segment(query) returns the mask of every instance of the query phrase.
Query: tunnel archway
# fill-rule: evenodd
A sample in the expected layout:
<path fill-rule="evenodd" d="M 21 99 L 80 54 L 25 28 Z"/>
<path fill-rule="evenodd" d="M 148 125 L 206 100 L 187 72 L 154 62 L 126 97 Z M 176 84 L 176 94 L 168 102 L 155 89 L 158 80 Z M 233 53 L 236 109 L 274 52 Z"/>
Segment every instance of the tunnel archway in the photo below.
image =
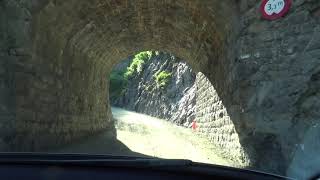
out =
<path fill-rule="evenodd" d="M 195 71 L 202 72 L 215 87 L 217 92 L 228 110 L 238 135 L 240 143 L 249 157 L 243 161 L 248 166 L 261 166 L 255 157 L 259 156 L 256 150 L 265 139 L 250 139 L 250 135 L 254 130 L 241 114 L 243 107 L 248 103 L 241 98 L 247 93 L 241 90 L 242 81 L 238 79 L 234 45 L 238 34 L 238 5 L 233 1 L 171 1 L 119 1 L 115 0 L 109 1 L 96 0 L 92 2 L 71 0 L 67 1 L 61 0 L 40 4 L 32 10 L 31 37 L 31 54 L 23 59 L 21 69 L 16 75 L 16 81 L 23 82 L 16 87 L 16 127 L 17 134 L 15 138 L 19 145 L 18 149 L 30 148 L 29 143 L 33 144 L 32 149 L 43 149 L 50 145 L 46 142 L 50 139 L 57 144 L 61 144 L 108 129 L 114 130 L 110 107 L 110 103 L 103 101 L 109 97 L 107 89 L 109 83 L 103 79 L 109 76 L 112 67 L 122 59 L 132 54 L 145 50 L 161 50 L 170 52 L 186 60 Z M 270 165 L 270 169 L 277 171 L 282 168 Z M 274 152 L 278 151 L 277 147 L 266 150 Z M 274 138 L 270 136 L 270 143 L 276 142 Z M 30 103 L 34 109 L 26 108 Z M 32 138 L 41 135 L 38 139 Z M 281 152 L 276 155 L 281 157 Z M 27 93 L 24 89 L 28 89 Z"/>
<path fill-rule="evenodd" d="M 107 103 L 104 107 L 102 101 L 88 102 L 94 99 L 107 99 L 108 95 L 102 88 L 109 86 L 101 78 L 108 77 L 112 66 L 129 55 L 148 49 L 155 50 L 160 49 L 175 54 L 180 57 L 187 60 L 194 70 L 203 72 L 216 86 L 222 96 L 228 97 L 232 88 L 224 88 L 228 85 L 234 85 L 232 63 L 233 48 L 228 46 L 234 36 L 236 18 L 235 14 L 237 9 L 233 3 L 215 1 L 209 2 L 197 1 L 191 2 L 179 1 L 175 2 L 171 1 L 148 1 L 143 3 L 139 1 L 97 1 L 92 2 L 78 1 L 51 1 L 47 4 L 43 4 L 34 15 L 36 20 L 33 24 L 33 55 L 30 61 L 44 66 L 49 74 L 41 74 L 43 79 L 51 78 L 53 74 L 66 81 L 58 83 L 64 93 L 70 95 L 68 100 L 60 100 L 67 105 L 65 109 L 69 114 L 79 114 L 79 109 L 100 109 L 98 114 L 103 117 L 93 117 L 100 123 L 95 123 L 94 127 L 89 128 L 84 131 L 98 130 L 100 125 L 102 129 L 107 127 L 106 120 L 110 115 L 110 108 Z M 99 93 L 89 93 L 85 96 L 92 96 L 87 100 L 80 102 L 79 97 L 83 96 L 84 92 L 99 91 Z M 70 82 L 77 82 L 71 86 Z M 77 107 L 82 105 L 89 107 Z"/>

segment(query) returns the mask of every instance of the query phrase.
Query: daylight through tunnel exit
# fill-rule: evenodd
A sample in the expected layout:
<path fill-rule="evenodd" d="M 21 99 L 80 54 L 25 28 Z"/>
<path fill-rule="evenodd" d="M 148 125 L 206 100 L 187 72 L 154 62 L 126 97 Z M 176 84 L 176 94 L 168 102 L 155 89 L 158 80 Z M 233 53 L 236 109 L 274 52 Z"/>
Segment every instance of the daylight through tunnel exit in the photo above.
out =
<path fill-rule="evenodd" d="M 164 158 L 179 159 L 190 159 L 194 161 L 238 167 L 244 167 L 249 166 L 250 160 L 240 143 L 238 134 L 225 106 L 213 85 L 203 73 L 194 71 L 190 65 L 183 60 L 169 53 L 158 51 L 143 51 L 129 57 L 113 67 L 110 76 L 109 97 L 113 115 L 116 125 L 118 139 L 132 150 L 146 155 Z"/>
<path fill-rule="evenodd" d="M 182 60 L 170 54 L 157 51 L 145 51 L 132 56 L 115 66 L 110 76 L 110 101 L 111 105 L 142 113 L 169 120 L 183 126 L 189 126 L 195 117 L 195 83 L 196 73 Z"/>

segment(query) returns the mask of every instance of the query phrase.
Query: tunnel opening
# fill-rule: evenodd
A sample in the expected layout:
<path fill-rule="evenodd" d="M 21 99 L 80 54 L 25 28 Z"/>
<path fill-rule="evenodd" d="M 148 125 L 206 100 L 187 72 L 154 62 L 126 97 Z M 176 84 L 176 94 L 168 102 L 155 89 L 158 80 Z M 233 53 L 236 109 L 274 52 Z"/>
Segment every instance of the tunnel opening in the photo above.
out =
<path fill-rule="evenodd" d="M 146 114 L 163 119 L 167 119 L 180 125 L 189 126 L 195 117 L 195 84 L 196 74 L 186 62 L 169 53 L 158 51 L 143 51 L 124 60 L 113 68 L 110 75 L 110 88 L 109 86 L 110 101 L 111 105 Z"/>
<path fill-rule="evenodd" d="M 201 72 L 194 71 L 190 65 L 183 59 L 176 57 L 172 54 L 160 51 L 143 51 L 129 57 L 114 66 L 109 76 L 109 101 L 112 107 L 112 111 L 117 131 L 118 140 L 125 144 L 133 151 L 151 156 L 175 159 L 173 158 L 190 159 L 196 161 L 238 167 L 247 167 L 251 163 L 249 158 L 241 144 L 238 133 L 227 109 L 214 86 L 206 76 Z M 194 122 L 196 127 L 192 128 Z"/>

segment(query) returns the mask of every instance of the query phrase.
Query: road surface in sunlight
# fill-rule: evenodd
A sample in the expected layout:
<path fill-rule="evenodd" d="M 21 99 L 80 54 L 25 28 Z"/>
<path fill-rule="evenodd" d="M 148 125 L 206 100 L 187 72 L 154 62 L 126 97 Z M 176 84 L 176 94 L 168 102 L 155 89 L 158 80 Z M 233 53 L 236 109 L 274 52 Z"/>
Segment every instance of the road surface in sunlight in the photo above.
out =
<path fill-rule="evenodd" d="M 200 162 L 223 165 L 232 166 L 230 162 L 218 156 L 217 150 L 212 145 L 209 141 L 196 135 L 197 134 L 190 129 L 181 127 L 167 121 L 141 114 L 117 108 L 112 108 L 113 115 L 116 120 L 117 139 L 128 147 L 132 151 L 151 156 L 172 159 L 189 159 L 196 162 Z"/>

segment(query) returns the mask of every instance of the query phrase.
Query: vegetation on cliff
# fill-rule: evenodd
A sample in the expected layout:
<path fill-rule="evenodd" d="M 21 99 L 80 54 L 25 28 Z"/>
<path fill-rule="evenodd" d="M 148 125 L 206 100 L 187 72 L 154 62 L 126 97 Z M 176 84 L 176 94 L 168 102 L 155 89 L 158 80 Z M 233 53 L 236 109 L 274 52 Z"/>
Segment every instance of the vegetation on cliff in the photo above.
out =
<path fill-rule="evenodd" d="M 159 71 L 154 75 L 157 86 L 157 87 L 161 88 L 165 88 L 168 84 L 172 76 L 172 73 L 165 71 Z"/>
<path fill-rule="evenodd" d="M 110 86 L 111 98 L 114 97 L 119 97 L 123 95 L 126 92 L 127 88 L 128 81 L 129 79 L 137 74 L 139 74 L 143 71 L 145 63 L 150 59 L 152 55 L 152 51 L 144 51 L 135 55 L 129 66 L 124 70 L 113 70 L 110 75 Z"/>
<path fill-rule="evenodd" d="M 127 66 L 127 70 L 124 74 L 124 77 L 127 79 L 131 77 L 137 73 L 141 73 L 143 69 L 146 62 L 150 59 L 152 55 L 152 51 L 144 51 L 135 55 L 134 60 L 133 58 L 132 62 L 128 68 Z"/>

